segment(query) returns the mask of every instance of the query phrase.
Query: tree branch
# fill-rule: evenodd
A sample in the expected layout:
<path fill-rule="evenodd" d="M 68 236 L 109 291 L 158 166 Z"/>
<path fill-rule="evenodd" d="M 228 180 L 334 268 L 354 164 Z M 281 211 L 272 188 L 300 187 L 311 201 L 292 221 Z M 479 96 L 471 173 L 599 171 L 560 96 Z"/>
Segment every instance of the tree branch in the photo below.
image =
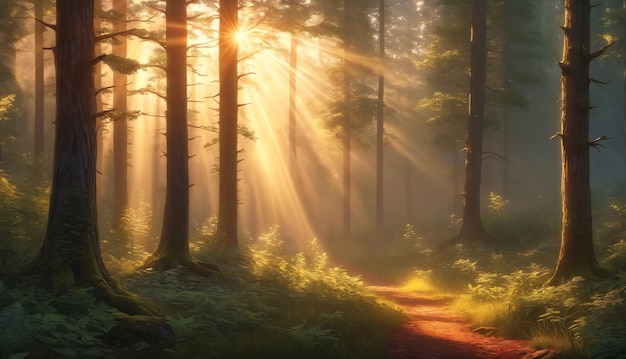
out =
<path fill-rule="evenodd" d="M 588 143 L 587 144 L 588 147 L 596 149 L 598 151 L 600 151 L 599 147 L 604 148 L 606 147 L 600 142 L 607 140 L 611 139 L 611 138 L 604 135 L 603 135 Z"/>
<path fill-rule="evenodd" d="M 588 55 L 587 61 L 589 61 L 589 62 L 598 57 L 604 54 L 605 51 L 615 43 L 613 42 L 610 43 L 603 46 L 597 51 Z"/>

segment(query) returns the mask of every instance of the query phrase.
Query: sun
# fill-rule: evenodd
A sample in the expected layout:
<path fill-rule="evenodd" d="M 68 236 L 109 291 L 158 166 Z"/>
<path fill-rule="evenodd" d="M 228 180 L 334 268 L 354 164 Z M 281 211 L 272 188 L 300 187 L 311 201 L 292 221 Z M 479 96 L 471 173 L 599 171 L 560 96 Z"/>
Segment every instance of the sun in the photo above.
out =
<path fill-rule="evenodd" d="M 246 43 L 249 42 L 249 31 L 248 31 L 245 29 L 240 29 L 236 31 L 234 35 L 234 39 L 241 45 Z"/>

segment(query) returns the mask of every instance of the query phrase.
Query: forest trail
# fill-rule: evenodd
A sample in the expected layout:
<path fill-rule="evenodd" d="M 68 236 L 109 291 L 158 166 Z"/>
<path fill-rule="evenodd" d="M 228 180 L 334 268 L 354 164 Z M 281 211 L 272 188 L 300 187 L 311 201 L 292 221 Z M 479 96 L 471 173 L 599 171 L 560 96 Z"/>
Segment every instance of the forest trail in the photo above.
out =
<path fill-rule="evenodd" d="M 504 339 L 472 332 L 469 323 L 461 316 L 450 308 L 451 299 L 447 298 L 434 297 L 432 292 L 404 291 L 399 287 L 393 286 L 370 286 L 373 290 L 381 296 L 392 301 L 402 308 L 408 317 L 407 321 L 393 331 L 387 351 L 389 358 L 396 359 L 421 358 L 434 359 L 476 359 L 480 358 L 495 359 L 523 358 L 528 359 L 548 359 L 557 358 L 558 354 L 550 350 L 543 350 L 537 351 L 529 347 L 529 343 L 525 341 Z"/>

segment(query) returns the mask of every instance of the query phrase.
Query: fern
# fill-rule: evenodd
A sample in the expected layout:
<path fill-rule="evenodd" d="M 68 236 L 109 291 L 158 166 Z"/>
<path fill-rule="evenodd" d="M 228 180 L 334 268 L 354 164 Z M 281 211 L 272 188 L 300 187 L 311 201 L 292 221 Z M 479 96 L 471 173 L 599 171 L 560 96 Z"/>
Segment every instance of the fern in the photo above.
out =
<path fill-rule="evenodd" d="M 34 342 L 33 333 L 29 331 L 26 322 L 26 313 L 23 307 L 20 303 L 14 303 L 0 310 L 0 330 L 3 334 L 0 337 L 0 349 L 2 349 L 2 356 L 6 356 L 13 353 L 13 351 L 26 347 Z"/>

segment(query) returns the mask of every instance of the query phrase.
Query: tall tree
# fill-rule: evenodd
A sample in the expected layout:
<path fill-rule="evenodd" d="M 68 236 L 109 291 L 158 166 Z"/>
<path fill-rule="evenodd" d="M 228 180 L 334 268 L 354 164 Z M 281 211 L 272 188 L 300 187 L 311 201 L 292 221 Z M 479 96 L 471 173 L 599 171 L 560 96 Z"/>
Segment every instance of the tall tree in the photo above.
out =
<path fill-rule="evenodd" d="M 607 275 L 607 271 L 600 267 L 594 253 L 592 230 L 589 147 L 601 146 L 600 142 L 607 137 L 602 136 L 592 141 L 589 140 L 589 113 L 591 109 L 589 91 L 589 85 L 592 80 L 589 75 L 589 65 L 592 60 L 602 55 L 610 44 L 593 53 L 590 50 L 590 19 L 591 5 L 589 0 L 565 0 L 565 9 L 563 58 L 559 64 L 561 71 L 561 85 L 562 101 L 561 124 L 560 132 L 554 135 L 553 138 L 560 138 L 562 157 L 562 175 L 561 180 L 562 202 L 562 228 L 561 247 L 555 271 L 548 283 L 554 285 L 562 283 L 576 276 L 591 277 L 602 277 Z"/>
<path fill-rule="evenodd" d="M 113 224 L 115 228 L 121 228 L 123 216 L 128 204 L 128 117 L 127 94 L 127 75 L 119 71 L 113 71 L 113 106 L 115 110 L 113 125 L 113 133 L 114 137 L 113 142 L 114 181 L 113 190 Z M 113 0 L 112 8 L 118 18 L 113 23 L 114 33 L 122 33 L 127 31 L 127 22 L 126 20 L 128 0 Z M 113 52 L 118 56 L 122 58 L 127 58 L 127 36 L 120 36 L 114 41 Z"/>
<path fill-rule="evenodd" d="M 167 0 L 165 7 L 166 24 L 165 41 L 165 46 L 167 61 L 166 68 L 167 86 L 166 101 L 167 105 L 166 116 L 166 157 L 167 161 L 166 174 L 166 192 L 163 222 L 159 244 L 155 251 L 139 269 L 152 267 L 158 270 L 168 270 L 181 265 L 201 275 L 209 275 L 218 268 L 213 265 L 196 261 L 191 256 L 189 249 L 189 169 L 187 109 L 187 0 Z"/>
<path fill-rule="evenodd" d="M 487 68 L 486 70 L 487 50 L 487 0 L 473 0 L 472 13 L 472 19 L 470 69 L 469 116 L 468 120 L 466 145 L 464 149 L 466 153 L 465 171 L 464 196 L 462 223 L 460 231 L 454 240 L 469 241 L 482 240 L 488 238 L 487 234 L 482 224 L 480 202 L 483 147 L 483 125 L 485 114 L 485 97 Z"/>
<path fill-rule="evenodd" d="M 55 59 L 56 67 L 56 116 L 53 175 L 46 235 L 42 247 L 26 272 L 42 275 L 45 285 L 55 292 L 62 292 L 71 287 L 90 287 L 95 289 L 95 295 L 125 313 L 149 315 L 154 314 L 148 307 L 113 281 L 102 260 L 99 242 L 96 203 L 96 131 L 95 127 L 93 67 L 102 57 L 94 57 L 95 40 L 93 19 L 94 7 L 93 0 L 86 1 L 56 0 L 56 25 L 48 25 L 56 31 Z"/>
<path fill-rule="evenodd" d="M 226 247 L 238 247 L 238 192 L 237 187 L 238 177 L 238 69 L 238 46 L 236 35 L 239 28 L 239 13 L 237 1 L 225 0 L 220 0 L 219 49 L 219 81 L 220 85 L 219 100 L 219 197 L 218 220 L 216 235 Z"/>
<path fill-rule="evenodd" d="M 385 0 L 380 0 L 379 5 L 379 58 L 378 93 L 377 119 L 376 142 L 376 221 L 378 231 L 382 231 L 384 227 L 384 215 L 383 166 L 384 124 L 384 109 L 385 77 L 384 69 L 385 59 L 385 18 L 386 14 L 385 7 Z"/>
<path fill-rule="evenodd" d="M 35 0 L 34 5 L 35 27 L 34 31 L 35 45 L 35 99 L 34 118 L 35 145 L 34 152 L 35 156 L 38 161 L 42 161 L 44 153 L 44 66 L 44 54 L 43 43 L 44 27 L 40 21 L 43 21 L 44 13 L 44 0 Z"/>
<path fill-rule="evenodd" d="M 352 112 L 349 105 L 352 100 L 352 88 L 351 65 L 350 61 L 352 43 L 351 45 L 352 30 L 350 23 L 352 16 L 352 0 L 344 0 L 343 5 L 343 49 L 344 53 L 343 76 L 343 100 L 345 104 L 343 112 L 342 133 L 343 157 L 343 236 L 347 238 L 351 237 L 351 153 L 352 119 Z"/>

